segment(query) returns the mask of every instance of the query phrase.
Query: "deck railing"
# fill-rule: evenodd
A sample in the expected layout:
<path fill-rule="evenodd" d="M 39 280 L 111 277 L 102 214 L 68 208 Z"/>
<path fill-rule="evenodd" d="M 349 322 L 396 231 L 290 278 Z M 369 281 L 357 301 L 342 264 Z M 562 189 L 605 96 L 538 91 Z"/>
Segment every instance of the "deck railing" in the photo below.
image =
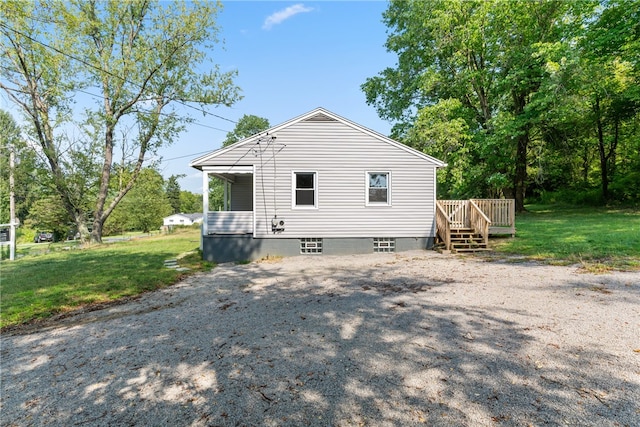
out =
<path fill-rule="evenodd" d="M 470 226 L 474 231 L 482 236 L 484 244 L 488 244 L 489 230 L 490 224 L 491 226 L 491 221 L 472 199 L 469 202 L 469 222 Z"/>
<path fill-rule="evenodd" d="M 513 237 L 515 234 L 515 199 L 474 199 L 473 201 L 487 216 L 491 222 L 489 229 L 489 234 L 509 234 Z"/>
<path fill-rule="evenodd" d="M 443 210 L 451 228 L 464 228 L 469 227 L 468 216 L 468 200 L 438 200 L 437 203 Z"/>
<path fill-rule="evenodd" d="M 436 219 L 437 233 L 444 242 L 446 250 L 450 250 L 451 244 L 451 223 L 448 218 L 446 213 L 442 205 L 438 202 L 436 205 Z"/>
<path fill-rule="evenodd" d="M 488 243 L 489 234 L 508 234 L 515 235 L 515 201 L 511 199 L 474 199 L 472 200 L 438 200 L 436 207 L 436 225 L 438 234 L 445 244 L 445 249 L 449 250 L 451 246 L 451 229 L 470 228 L 482 236 L 484 243 Z"/>
<path fill-rule="evenodd" d="M 207 235 L 220 234 L 248 234 L 253 233 L 253 211 L 219 211 L 215 212 L 207 212 L 207 221 L 203 230 L 203 234 Z"/>

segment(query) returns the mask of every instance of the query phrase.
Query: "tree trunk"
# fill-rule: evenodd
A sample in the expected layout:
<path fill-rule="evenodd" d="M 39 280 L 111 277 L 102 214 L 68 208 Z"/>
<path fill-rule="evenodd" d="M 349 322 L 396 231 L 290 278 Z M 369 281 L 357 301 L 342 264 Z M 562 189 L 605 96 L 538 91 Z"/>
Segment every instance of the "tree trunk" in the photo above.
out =
<path fill-rule="evenodd" d="M 516 212 L 525 212 L 524 203 L 526 189 L 527 169 L 527 154 L 529 138 L 529 132 L 527 128 L 522 134 L 517 137 L 517 146 L 515 170 L 514 182 L 515 204 Z"/>
<path fill-rule="evenodd" d="M 107 122 L 107 128 L 105 132 L 104 159 L 100 180 L 100 186 L 95 208 L 93 223 L 93 228 L 91 232 L 91 241 L 95 243 L 102 243 L 102 232 L 105 219 L 104 210 L 108 194 L 111 170 L 113 159 L 113 127 Z M 109 107 L 106 108 L 110 111 Z"/>
<path fill-rule="evenodd" d="M 77 230 L 80 235 L 80 238 L 83 243 L 90 241 L 90 233 L 86 223 L 85 217 L 84 216 L 80 214 L 75 216 L 74 221 L 76 225 Z"/>
<path fill-rule="evenodd" d="M 527 154 L 529 139 L 529 124 L 523 124 L 520 132 L 518 133 L 517 140 L 514 181 L 515 208 L 516 212 L 525 212 L 524 203 L 526 189 L 527 171 Z M 514 111 L 515 118 L 521 116 L 524 112 L 526 104 L 526 95 L 519 93 L 513 93 Z"/>
<path fill-rule="evenodd" d="M 605 204 L 609 199 L 609 193 L 608 184 L 609 180 L 608 173 L 608 160 L 605 151 L 604 132 L 601 114 L 599 97 L 596 97 L 594 107 L 596 118 L 596 125 L 598 141 L 598 149 L 600 160 L 602 193 Z"/>

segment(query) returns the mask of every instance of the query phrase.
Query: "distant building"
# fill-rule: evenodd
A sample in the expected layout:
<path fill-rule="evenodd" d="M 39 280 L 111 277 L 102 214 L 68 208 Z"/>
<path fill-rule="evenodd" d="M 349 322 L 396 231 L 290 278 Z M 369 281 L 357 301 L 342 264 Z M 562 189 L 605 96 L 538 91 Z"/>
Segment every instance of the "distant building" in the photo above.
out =
<path fill-rule="evenodd" d="M 202 223 L 203 219 L 203 213 L 177 213 L 164 218 L 163 223 L 164 226 L 188 226 L 199 223 Z"/>

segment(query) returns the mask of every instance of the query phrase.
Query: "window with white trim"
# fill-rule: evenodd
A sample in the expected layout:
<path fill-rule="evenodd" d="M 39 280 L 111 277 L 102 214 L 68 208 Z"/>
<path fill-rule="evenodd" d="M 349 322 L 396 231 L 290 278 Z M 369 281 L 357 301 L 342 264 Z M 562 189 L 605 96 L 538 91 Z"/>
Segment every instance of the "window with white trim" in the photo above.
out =
<path fill-rule="evenodd" d="M 390 172 L 367 172 L 366 177 L 367 193 L 366 195 L 367 205 L 391 205 L 390 196 Z"/>
<path fill-rule="evenodd" d="M 292 204 L 294 208 L 317 208 L 317 172 L 293 172 L 293 202 Z"/>

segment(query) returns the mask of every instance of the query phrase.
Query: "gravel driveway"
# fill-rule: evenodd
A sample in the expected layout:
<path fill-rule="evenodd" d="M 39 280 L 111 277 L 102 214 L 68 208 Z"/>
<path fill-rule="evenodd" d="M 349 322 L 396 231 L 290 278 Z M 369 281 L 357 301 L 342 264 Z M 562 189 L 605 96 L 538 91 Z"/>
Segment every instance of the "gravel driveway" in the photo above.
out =
<path fill-rule="evenodd" d="M 1 339 L 1 425 L 280 426 L 397 426 L 430 425 L 477 426 L 515 425 L 640 426 L 640 273 L 583 274 L 574 267 L 543 266 L 529 263 L 485 262 L 476 258 L 415 251 L 402 253 L 339 257 L 312 256 L 243 265 L 223 264 L 207 274 L 196 275 L 172 287 L 117 306 L 69 317 L 30 333 L 4 334 Z"/>

